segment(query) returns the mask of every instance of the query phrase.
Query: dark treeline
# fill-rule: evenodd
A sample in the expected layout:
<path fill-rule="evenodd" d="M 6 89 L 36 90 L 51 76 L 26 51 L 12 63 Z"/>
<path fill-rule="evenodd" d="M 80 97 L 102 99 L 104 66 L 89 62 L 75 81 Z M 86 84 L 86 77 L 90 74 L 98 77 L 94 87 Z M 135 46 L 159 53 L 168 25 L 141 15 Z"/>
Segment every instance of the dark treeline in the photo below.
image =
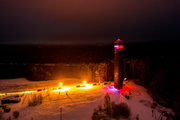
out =
<path fill-rule="evenodd" d="M 99 63 L 103 61 L 112 60 L 114 59 L 114 51 L 113 44 L 111 45 L 103 45 L 105 46 L 94 45 L 90 46 L 86 45 L 81 45 L 77 46 L 69 45 L 64 46 L 60 45 L 0 45 L 0 63 Z M 179 44 L 177 43 L 170 43 L 166 42 L 162 43 L 155 42 L 151 43 L 124 43 L 124 58 L 129 58 L 133 56 L 141 55 L 154 56 L 164 55 L 173 56 L 176 54 L 179 49 Z"/>
<path fill-rule="evenodd" d="M 1 56 L 0 63 L 99 63 L 106 60 L 111 59 L 113 59 L 113 46 L 86 46 L 88 45 L 82 46 L 66 46 L 54 45 L 50 46 L 46 45 L 6 45 L 3 46 L 4 45 L 0 46 L 0 54 Z"/>
<path fill-rule="evenodd" d="M 82 46 L 64 46 L 54 45 L 50 46 L 46 45 L 1 45 L 0 48 L 1 59 L 0 60 L 0 79 L 6 79 L 24 77 L 30 80 L 45 80 L 54 79 L 57 75 L 54 74 L 58 72 L 56 71 L 62 71 L 58 73 L 60 74 L 67 70 L 68 63 L 69 65 L 70 63 L 71 73 L 73 72 L 72 70 L 79 71 L 80 71 L 78 67 L 74 68 L 73 64 L 79 65 L 77 64 L 84 64 L 89 65 L 93 73 L 94 72 L 91 66 L 93 63 L 93 67 L 97 67 L 95 66 L 105 63 L 112 60 L 114 55 L 113 52 L 113 45 L 109 46 L 100 46 L 96 45 L 90 46 L 86 45 Z M 74 77 L 70 74 L 67 75 L 63 77 Z M 51 64 L 50 66 L 46 66 L 47 64 Z M 66 69 L 62 70 L 60 70 L 64 67 Z M 112 72 L 108 72 L 109 74 L 113 74 Z M 74 76 L 79 78 L 80 76 L 76 75 L 78 76 Z M 113 78 L 112 76 L 111 79 Z"/>
<path fill-rule="evenodd" d="M 14 63 L 0 65 L 0 70 L 1 76 L 0 74 L 0 79 L 8 79 L 19 78 L 23 77 L 29 80 L 34 81 L 52 80 L 56 79 L 67 78 L 74 78 L 86 80 L 90 82 L 93 82 L 91 81 L 97 82 L 102 81 L 100 82 L 107 81 L 113 81 L 114 75 L 113 62 L 111 59 L 110 61 L 98 63 L 92 63 L 72 64 L 61 63 L 55 64 L 42 64 L 40 63 L 36 64 L 32 63 L 26 64 L 12 64 Z"/>
<path fill-rule="evenodd" d="M 21 78 L 25 78 L 27 76 L 27 72 L 29 67 L 29 65 L 27 65 L 20 63 L 2 63 L 4 64 L 0 64 L 0 79 L 6 79 Z"/>
<path fill-rule="evenodd" d="M 125 64 L 127 69 L 126 73 L 130 79 L 134 79 L 135 83 L 139 84 L 147 88 L 149 94 L 154 100 L 155 101 L 164 106 L 172 108 L 176 113 L 180 113 L 180 84 L 179 76 L 180 70 L 180 58 L 177 56 L 168 56 L 163 56 L 156 57 L 148 56 L 136 56 L 131 58 L 130 63 Z"/>

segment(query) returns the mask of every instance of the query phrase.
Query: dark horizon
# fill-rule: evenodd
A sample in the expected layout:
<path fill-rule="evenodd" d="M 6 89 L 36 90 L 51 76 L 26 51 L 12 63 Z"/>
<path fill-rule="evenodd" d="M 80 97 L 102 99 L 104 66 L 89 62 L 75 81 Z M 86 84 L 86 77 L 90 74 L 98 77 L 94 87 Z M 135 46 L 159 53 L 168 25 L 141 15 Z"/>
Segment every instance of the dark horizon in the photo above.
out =
<path fill-rule="evenodd" d="M 0 63 L 32 63 L 30 62 L 39 63 L 89 63 L 93 62 L 94 63 L 98 62 L 97 63 L 114 59 L 114 49 L 113 44 L 111 45 L 36 45 L 38 44 L 32 45 L 23 45 L 17 44 L 19 45 L 0 45 L 0 52 L 1 56 Z M 180 58 L 180 55 L 177 53 L 180 51 L 179 44 L 172 42 L 148 42 L 144 43 L 124 43 L 124 50 L 123 54 L 124 58 L 129 58 L 137 56 L 150 56 L 156 58 L 161 56 L 165 56 L 169 58 L 173 58 L 175 57 Z"/>

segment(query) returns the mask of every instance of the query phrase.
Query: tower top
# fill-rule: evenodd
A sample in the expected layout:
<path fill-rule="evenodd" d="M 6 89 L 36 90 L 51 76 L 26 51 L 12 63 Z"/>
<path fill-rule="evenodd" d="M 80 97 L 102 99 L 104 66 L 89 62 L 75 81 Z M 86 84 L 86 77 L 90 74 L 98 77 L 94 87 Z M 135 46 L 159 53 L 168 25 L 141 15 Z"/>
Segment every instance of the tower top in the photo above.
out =
<path fill-rule="evenodd" d="M 119 44 L 123 43 L 123 41 L 119 39 L 118 39 L 113 43 Z"/>

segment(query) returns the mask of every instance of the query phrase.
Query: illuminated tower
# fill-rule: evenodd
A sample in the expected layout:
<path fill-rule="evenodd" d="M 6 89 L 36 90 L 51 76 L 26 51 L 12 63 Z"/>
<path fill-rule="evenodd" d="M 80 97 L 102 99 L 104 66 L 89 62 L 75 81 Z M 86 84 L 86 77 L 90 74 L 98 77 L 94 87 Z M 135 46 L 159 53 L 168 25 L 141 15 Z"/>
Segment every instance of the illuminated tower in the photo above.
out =
<path fill-rule="evenodd" d="M 122 53 L 124 45 L 123 47 L 123 41 L 122 41 L 119 39 L 118 39 L 113 43 L 115 43 L 114 46 L 114 82 L 115 88 L 120 89 L 121 89 L 123 85 L 123 81 L 124 77 L 123 74 L 124 76 L 123 69 L 123 58 Z"/>

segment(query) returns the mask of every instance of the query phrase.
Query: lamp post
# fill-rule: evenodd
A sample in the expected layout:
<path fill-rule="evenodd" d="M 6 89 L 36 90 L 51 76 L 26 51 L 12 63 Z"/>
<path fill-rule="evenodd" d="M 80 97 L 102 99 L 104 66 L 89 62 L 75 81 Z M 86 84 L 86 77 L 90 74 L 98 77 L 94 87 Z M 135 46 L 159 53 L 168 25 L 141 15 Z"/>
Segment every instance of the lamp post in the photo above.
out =
<path fill-rule="evenodd" d="M 122 40 L 118 39 L 114 42 L 114 84 L 115 88 L 120 89 L 122 88 L 123 84 L 124 75 L 123 70 L 123 59 L 122 52 L 124 47 L 123 42 Z"/>

